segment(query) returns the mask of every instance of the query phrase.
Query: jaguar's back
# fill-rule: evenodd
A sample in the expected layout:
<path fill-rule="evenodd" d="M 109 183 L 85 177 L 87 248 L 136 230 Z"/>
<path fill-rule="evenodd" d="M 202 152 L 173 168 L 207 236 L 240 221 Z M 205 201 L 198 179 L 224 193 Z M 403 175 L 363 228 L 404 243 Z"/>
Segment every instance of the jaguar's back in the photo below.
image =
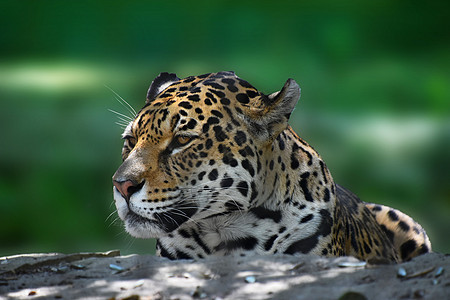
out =
<path fill-rule="evenodd" d="M 127 127 L 123 135 L 125 142 L 122 155 L 124 161 L 113 177 L 114 195 L 119 216 L 125 223 L 126 230 L 134 236 L 144 238 L 154 237 L 158 239 L 157 248 L 160 255 L 171 258 L 200 258 L 209 255 L 224 255 L 235 252 L 266 254 L 279 253 L 313 253 L 326 256 L 353 255 L 361 259 L 379 258 L 394 261 L 405 260 L 417 255 L 431 251 L 431 245 L 423 229 L 408 216 L 384 206 L 364 203 L 350 192 L 335 184 L 325 164 L 319 155 L 289 127 L 288 120 L 300 96 L 300 89 L 294 80 L 289 79 L 280 92 L 265 95 L 230 71 L 180 79 L 174 74 L 162 73 L 153 82 L 148 92 L 146 104 Z"/>

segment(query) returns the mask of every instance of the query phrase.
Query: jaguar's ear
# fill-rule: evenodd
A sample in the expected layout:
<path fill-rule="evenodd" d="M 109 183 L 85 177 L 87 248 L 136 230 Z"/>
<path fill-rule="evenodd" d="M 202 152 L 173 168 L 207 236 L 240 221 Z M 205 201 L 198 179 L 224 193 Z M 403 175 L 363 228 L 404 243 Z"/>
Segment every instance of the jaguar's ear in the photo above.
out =
<path fill-rule="evenodd" d="M 158 75 L 153 81 L 150 86 L 147 93 L 147 98 L 146 102 L 147 104 L 151 102 L 164 90 L 169 86 L 174 83 L 179 81 L 180 80 L 177 76 L 176 74 L 172 73 L 163 72 Z"/>
<path fill-rule="evenodd" d="M 256 130 L 258 135 L 262 135 L 262 138 L 270 141 L 276 138 L 283 130 L 287 128 L 289 118 L 297 103 L 300 97 L 300 86 L 292 79 L 288 79 L 281 90 L 267 96 L 261 96 L 257 104 L 249 110 L 249 115 Z"/>

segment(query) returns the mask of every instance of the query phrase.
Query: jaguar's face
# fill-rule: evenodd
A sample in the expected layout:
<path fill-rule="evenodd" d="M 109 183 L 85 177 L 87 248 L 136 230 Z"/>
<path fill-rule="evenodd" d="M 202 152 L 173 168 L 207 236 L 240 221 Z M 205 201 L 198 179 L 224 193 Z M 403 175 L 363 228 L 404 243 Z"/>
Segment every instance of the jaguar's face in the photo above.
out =
<path fill-rule="evenodd" d="M 142 238 L 161 237 L 174 230 L 184 223 L 241 210 L 247 210 L 258 194 L 255 181 L 262 168 L 260 146 L 269 139 L 261 138 L 267 130 L 262 124 L 249 121 L 263 109 L 249 110 L 249 103 L 253 102 L 257 103 L 264 96 L 252 87 L 228 71 L 180 80 L 173 74 L 162 73 L 153 83 L 148 93 L 147 103 L 123 132 L 124 146 L 122 152 L 123 163 L 113 176 L 114 196 L 119 217 L 124 221 L 126 229 L 131 235 Z"/>

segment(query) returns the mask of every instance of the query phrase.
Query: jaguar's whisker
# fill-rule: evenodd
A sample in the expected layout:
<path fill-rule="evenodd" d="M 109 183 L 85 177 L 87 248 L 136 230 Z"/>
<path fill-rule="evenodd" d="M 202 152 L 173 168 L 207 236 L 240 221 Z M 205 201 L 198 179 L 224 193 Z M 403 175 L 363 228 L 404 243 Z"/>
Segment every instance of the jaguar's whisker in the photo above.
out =
<path fill-rule="evenodd" d="M 111 88 L 109 86 L 105 85 L 105 87 L 111 91 L 115 96 L 116 100 L 124 106 L 132 115 L 132 116 L 136 116 L 137 113 L 136 112 L 134 108 L 125 100 L 116 92 Z"/>
<path fill-rule="evenodd" d="M 109 111 L 128 120 L 131 122 L 132 120 L 133 122 L 133 118 L 132 118 L 128 116 L 118 112 L 112 109 L 108 109 L 108 111 Z"/>

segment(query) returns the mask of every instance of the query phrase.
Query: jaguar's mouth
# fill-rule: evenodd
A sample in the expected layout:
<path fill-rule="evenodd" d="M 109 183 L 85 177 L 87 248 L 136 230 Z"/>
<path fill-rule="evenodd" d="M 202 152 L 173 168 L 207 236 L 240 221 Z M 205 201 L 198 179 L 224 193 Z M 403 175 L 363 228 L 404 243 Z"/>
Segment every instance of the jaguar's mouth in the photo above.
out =
<path fill-rule="evenodd" d="M 166 234 L 165 230 L 164 230 L 159 223 L 154 220 L 149 219 L 141 216 L 133 212 L 134 211 L 129 210 L 124 219 L 123 219 L 125 226 L 126 231 L 131 235 L 137 238 L 156 238 L 162 236 Z"/>
<path fill-rule="evenodd" d="M 182 203 L 174 206 L 166 211 L 158 212 L 154 213 L 154 217 L 161 222 L 159 222 L 163 227 L 166 232 L 170 232 L 174 230 L 187 221 L 197 212 L 197 207 L 191 206 L 188 207 Z"/>
<path fill-rule="evenodd" d="M 132 226 L 158 226 L 158 222 L 155 221 L 142 216 L 137 214 L 134 212 L 130 210 L 126 216 L 125 221 L 129 223 Z"/>
<path fill-rule="evenodd" d="M 141 200 L 142 195 L 136 194 L 130 199 L 126 200 L 116 188 L 114 188 L 114 197 L 117 210 L 119 217 L 124 221 L 126 230 L 130 234 L 135 237 L 142 238 L 152 238 L 164 236 L 176 229 L 191 218 L 198 210 L 198 206 L 192 201 L 181 200 L 181 199 L 169 201 L 165 203 L 157 202 L 154 203 Z M 171 197 L 179 196 L 179 192 L 178 194 Z"/>
<path fill-rule="evenodd" d="M 151 218 L 144 217 L 130 210 L 128 212 L 124 220 L 127 231 L 133 236 L 141 238 L 150 238 L 163 236 L 171 232 L 179 227 L 188 220 L 197 212 L 198 208 L 192 205 L 188 206 L 180 202 L 179 204 L 169 208 L 166 210 L 152 213 Z"/>

